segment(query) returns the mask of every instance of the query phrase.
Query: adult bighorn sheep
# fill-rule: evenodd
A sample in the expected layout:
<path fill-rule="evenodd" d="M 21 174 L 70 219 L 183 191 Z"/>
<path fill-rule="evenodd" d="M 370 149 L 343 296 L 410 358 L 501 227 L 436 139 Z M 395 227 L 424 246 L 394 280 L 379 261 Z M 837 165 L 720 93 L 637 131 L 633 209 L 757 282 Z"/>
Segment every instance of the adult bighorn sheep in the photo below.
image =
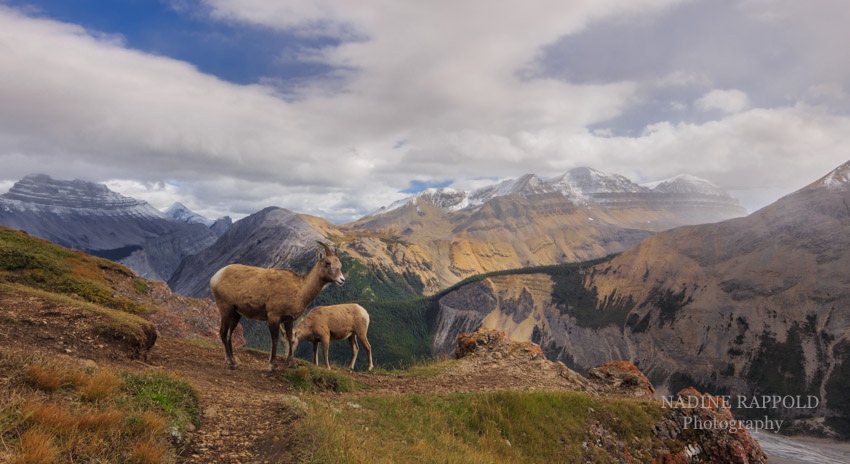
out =
<path fill-rule="evenodd" d="M 272 344 L 269 360 L 269 370 L 275 371 L 275 359 L 280 332 L 280 324 L 284 325 L 287 342 L 289 347 L 286 365 L 294 365 L 292 335 L 293 322 L 303 314 L 308 304 L 313 301 L 322 289 L 330 283 L 341 285 L 345 282 L 337 249 L 333 250 L 323 242 L 317 242 L 325 249 L 318 252 L 317 261 L 307 274 L 301 275 L 287 269 L 270 269 L 234 264 L 223 267 L 209 280 L 212 294 L 221 316 L 220 337 L 225 349 L 226 360 L 230 369 L 236 369 L 236 364 L 233 357 L 231 340 L 232 334 L 243 316 L 251 319 L 268 321 Z"/>
<path fill-rule="evenodd" d="M 352 356 L 349 369 L 353 371 L 358 352 L 357 339 L 361 341 L 369 357 L 369 363 L 368 370 L 372 371 L 373 365 L 371 345 L 367 338 L 367 332 L 370 319 L 368 312 L 361 306 L 357 304 L 340 304 L 329 306 L 321 306 L 313 308 L 294 329 L 293 336 L 293 352 L 300 340 L 306 340 L 313 343 L 314 363 L 319 366 L 318 351 L 318 343 L 322 343 L 325 367 L 330 368 L 328 353 L 330 341 L 336 341 L 348 339 L 352 350 Z"/>

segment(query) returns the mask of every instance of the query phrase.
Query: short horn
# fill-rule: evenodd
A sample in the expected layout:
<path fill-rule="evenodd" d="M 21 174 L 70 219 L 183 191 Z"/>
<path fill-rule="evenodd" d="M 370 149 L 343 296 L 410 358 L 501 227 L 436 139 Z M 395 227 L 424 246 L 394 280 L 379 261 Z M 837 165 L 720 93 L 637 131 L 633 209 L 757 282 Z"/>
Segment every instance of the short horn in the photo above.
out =
<path fill-rule="evenodd" d="M 333 254 L 332 250 L 330 248 L 326 243 L 319 241 L 316 242 L 323 247 L 325 251 L 327 256 L 329 256 Z"/>

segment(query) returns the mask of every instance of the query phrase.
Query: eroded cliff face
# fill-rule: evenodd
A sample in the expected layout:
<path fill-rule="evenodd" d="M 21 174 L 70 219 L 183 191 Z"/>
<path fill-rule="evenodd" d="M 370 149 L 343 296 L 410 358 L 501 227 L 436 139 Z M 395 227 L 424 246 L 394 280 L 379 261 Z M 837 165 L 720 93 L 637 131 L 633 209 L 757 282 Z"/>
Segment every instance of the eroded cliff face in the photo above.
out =
<path fill-rule="evenodd" d="M 586 327 L 579 324 L 575 316 L 569 314 L 553 300 L 554 281 L 552 276 L 545 274 L 495 276 L 464 286 L 440 299 L 438 318 L 432 346 L 436 353 L 449 353 L 455 346 L 457 334 L 474 331 L 481 326 L 505 332 L 514 340 L 529 341 L 541 346 L 549 358 L 563 361 L 568 365 L 583 369 L 598 365 L 613 359 L 629 359 L 630 347 L 622 329 L 616 326 Z M 575 270 L 577 279 L 580 271 Z"/>
<path fill-rule="evenodd" d="M 381 217 L 342 227 L 348 239 L 343 246 L 350 253 L 376 265 L 391 266 L 419 275 L 429 295 L 471 276 L 492 271 L 587 260 L 601 257 L 628 249 L 653 233 L 648 230 L 625 228 L 601 210 L 595 211 L 577 207 L 560 193 L 517 195 L 494 198 L 478 208 L 449 213 L 433 204 L 422 202 L 398 208 Z"/>

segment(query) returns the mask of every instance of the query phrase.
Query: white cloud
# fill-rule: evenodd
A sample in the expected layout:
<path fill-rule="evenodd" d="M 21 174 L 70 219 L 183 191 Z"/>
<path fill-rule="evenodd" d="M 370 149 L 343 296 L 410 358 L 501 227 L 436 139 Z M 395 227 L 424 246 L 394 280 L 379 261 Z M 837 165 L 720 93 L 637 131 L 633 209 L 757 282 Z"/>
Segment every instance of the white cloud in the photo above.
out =
<path fill-rule="evenodd" d="M 704 111 L 719 110 L 726 114 L 737 113 L 749 108 L 750 104 L 747 94 L 739 90 L 731 89 L 733 90 L 713 90 L 702 97 L 695 102 L 697 108 Z"/>
<path fill-rule="evenodd" d="M 593 28 L 607 19 L 648 19 L 681 3 L 675 0 L 614 1 L 574 0 L 527 4 L 475 1 L 447 4 L 436 2 L 206 0 L 211 20 L 289 31 L 297 35 L 334 37 L 340 44 L 306 52 L 299 58 L 329 65 L 334 71 L 320 80 L 299 81 L 283 99 L 273 85 L 235 85 L 205 74 L 187 63 L 130 49 L 117 37 L 50 20 L 36 19 L 0 6 L 0 166 L 0 186 L 33 172 L 46 172 L 56 177 L 111 181 L 114 187 L 164 208 L 177 199 L 211 217 L 228 213 L 237 218 L 271 204 L 343 222 L 399 199 L 411 181 L 456 179 L 459 185 L 475 185 L 482 178 L 516 177 L 530 171 L 547 177 L 582 164 L 617 172 L 644 182 L 687 171 L 736 190 L 802 184 L 846 160 L 848 119 L 828 109 L 789 102 L 761 110 L 750 86 L 720 84 L 712 69 L 670 69 L 676 59 L 656 76 L 629 76 L 578 83 L 541 74 L 543 46 Z M 620 137 L 606 122 L 629 112 L 646 97 L 644 79 L 657 88 L 707 91 L 697 100 L 693 94 L 677 93 L 657 106 L 683 114 L 690 108 L 722 112 L 719 120 L 682 124 L 658 119 L 635 137 Z M 810 55 L 818 75 L 806 84 L 812 104 L 849 91 L 840 85 L 850 74 L 840 47 L 828 46 Z M 818 16 L 806 12 L 805 30 L 814 29 Z M 795 83 L 806 79 L 805 70 L 786 79 Z M 745 6 L 746 12 L 765 11 L 760 3 Z M 678 50 L 677 57 L 695 55 L 691 50 Z M 268 76 L 259 82 L 279 82 L 279 76 Z M 809 38 L 797 46 L 815 48 Z M 175 1 L 184 12 L 190 4 Z M 753 14 L 765 21 L 783 21 Z"/>

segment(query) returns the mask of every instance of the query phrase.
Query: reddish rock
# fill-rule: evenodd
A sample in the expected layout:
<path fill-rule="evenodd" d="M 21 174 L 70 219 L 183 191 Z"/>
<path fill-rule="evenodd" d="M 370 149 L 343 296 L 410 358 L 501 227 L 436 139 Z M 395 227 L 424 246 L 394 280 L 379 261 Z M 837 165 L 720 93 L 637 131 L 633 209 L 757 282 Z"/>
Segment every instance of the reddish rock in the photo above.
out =
<path fill-rule="evenodd" d="M 630 362 L 624 361 L 609 361 L 597 367 L 592 369 L 588 373 L 588 378 L 595 381 L 603 392 L 615 393 L 634 397 L 651 398 L 654 392 L 654 388 L 651 383 L 640 371 L 635 365 Z"/>
<path fill-rule="evenodd" d="M 519 354 L 531 360 L 545 358 L 542 349 L 536 344 L 529 342 L 518 342 L 510 340 L 503 331 L 491 330 L 481 326 L 476 332 L 470 333 L 461 333 L 458 337 L 458 341 L 455 353 L 455 358 L 460 359 L 474 353 L 493 352 L 498 352 L 506 356 Z"/>
<path fill-rule="evenodd" d="M 735 420 L 728 406 L 722 398 L 699 392 L 693 386 L 679 391 L 676 404 L 689 406 L 675 407 L 671 408 L 672 414 L 661 423 L 655 425 L 656 434 L 664 438 L 663 434 L 670 434 L 671 438 L 689 441 L 687 449 L 674 456 L 684 459 L 684 461 L 669 460 L 665 455 L 653 461 L 660 463 L 685 462 L 707 462 L 721 464 L 761 464 L 767 462 L 767 457 L 760 445 L 742 424 L 733 425 Z"/>

